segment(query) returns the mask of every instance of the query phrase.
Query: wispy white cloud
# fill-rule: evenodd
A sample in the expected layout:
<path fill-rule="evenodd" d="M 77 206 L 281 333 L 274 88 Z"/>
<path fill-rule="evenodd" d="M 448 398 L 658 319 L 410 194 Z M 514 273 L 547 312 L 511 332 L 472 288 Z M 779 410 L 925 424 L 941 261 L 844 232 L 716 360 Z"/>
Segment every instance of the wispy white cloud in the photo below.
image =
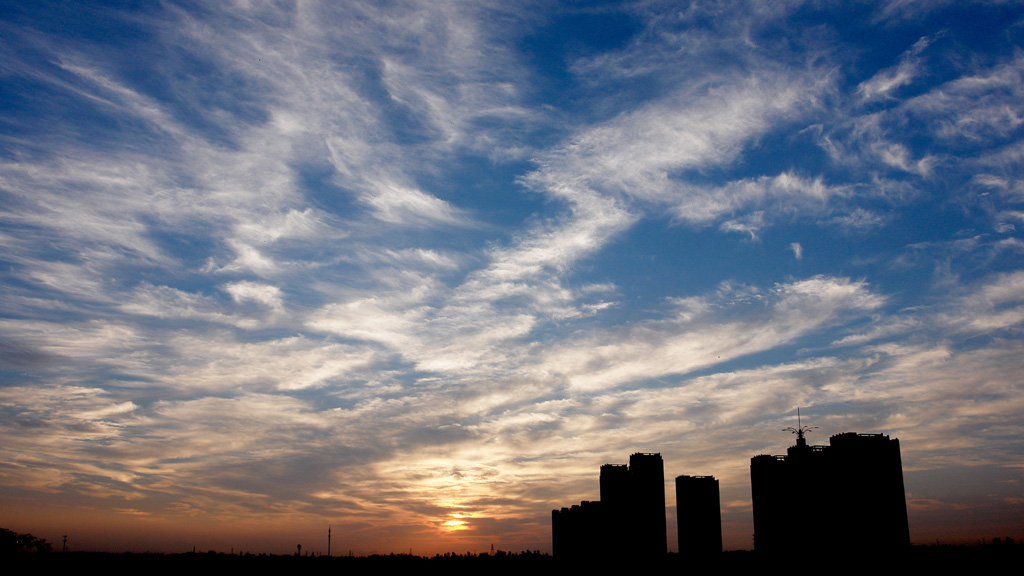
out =
<path fill-rule="evenodd" d="M 901 56 L 899 64 L 894 67 L 877 72 L 874 76 L 858 85 L 857 92 L 861 97 L 865 101 L 887 98 L 892 98 L 891 94 L 903 86 L 911 83 L 920 73 L 920 67 L 922 66 L 921 53 L 932 43 L 933 39 L 928 37 L 923 37 Z"/>
<path fill-rule="evenodd" d="M 394 224 L 414 224 L 421 222 L 433 224 L 442 223 L 455 224 L 459 222 L 458 211 L 454 209 L 444 201 L 415 189 L 407 188 L 397 184 L 382 183 L 373 195 L 368 196 L 363 199 L 372 206 L 374 214 L 379 220 Z"/>
<path fill-rule="evenodd" d="M 692 188 L 679 193 L 680 203 L 673 207 L 677 221 L 700 225 L 728 219 L 721 222 L 720 227 L 728 231 L 742 231 L 754 234 L 761 228 L 781 219 L 791 220 L 830 212 L 836 201 L 851 195 L 853 191 L 849 188 L 827 186 L 820 177 L 812 180 L 789 173 L 783 173 L 776 176 L 730 182 L 725 186 L 713 189 Z"/>
<path fill-rule="evenodd" d="M 1016 272 L 999 276 L 960 298 L 953 310 L 945 317 L 946 323 L 955 330 L 984 333 L 990 333 L 1012 328 L 1024 321 L 1024 272 Z"/>
<path fill-rule="evenodd" d="M 678 92 L 669 97 L 580 134 L 568 145 L 538 160 L 540 168 L 525 179 L 529 185 L 558 195 L 569 182 L 575 187 L 585 184 L 598 190 L 640 200 L 659 201 L 672 196 L 678 184 L 671 178 L 679 170 L 730 164 L 750 141 L 809 104 L 828 83 L 815 77 L 793 77 L 737 78 L 734 82 L 712 87 L 702 86 Z"/>
<path fill-rule="evenodd" d="M 938 137 L 953 142 L 960 140 L 977 142 L 1011 135 L 1024 121 L 1024 105 L 1019 104 L 1024 92 L 1024 56 L 1017 54 L 1013 59 L 988 69 L 980 69 L 937 87 L 924 94 L 908 100 L 905 104 L 906 112 L 927 119 Z"/>
<path fill-rule="evenodd" d="M 235 302 L 254 301 L 276 311 L 281 310 L 283 306 L 280 289 L 275 286 L 246 281 L 229 284 L 224 286 L 224 290 L 232 297 Z"/>
<path fill-rule="evenodd" d="M 790 247 L 794 254 L 796 260 L 803 260 L 803 250 L 802 245 L 798 242 L 790 243 Z"/>
<path fill-rule="evenodd" d="M 875 76 L 859 85 L 858 93 L 864 101 L 875 100 L 884 107 L 861 114 L 853 111 L 840 117 L 833 132 L 819 135 L 819 143 L 838 164 L 869 166 L 931 178 L 960 154 L 968 151 L 968 156 L 957 161 L 962 162 L 983 149 L 989 157 L 994 146 L 1010 140 L 1024 117 L 1024 112 L 1019 105 L 1022 89 L 1021 60 L 1018 54 L 988 66 L 979 64 L 966 69 L 960 77 L 936 84 L 927 84 L 920 54 L 933 43 L 933 37 L 924 37 L 903 55 L 898 66 L 878 72 Z M 901 100 L 890 95 L 916 79 L 924 83 L 918 94 Z M 934 144 L 926 149 L 916 145 L 922 137 Z"/>
<path fill-rule="evenodd" d="M 844 312 L 861 313 L 880 307 L 885 299 L 871 293 L 863 284 L 843 279 L 816 277 L 790 284 L 776 286 L 769 293 L 752 295 L 758 313 L 742 321 L 733 320 L 734 310 L 727 311 L 719 318 L 713 310 L 715 303 L 687 301 L 675 318 L 657 321 L 628 331 L 596 336 L 557 348 L 544 362 L 547 371 L 564 375 L 571 386 L 587 390 L 599 389 L 674 374 L 684 374 L 789 343 L 834 321 Z M 733 294 L 731 287 L 724 295 Z"/>
<path fill-rule="evenodd" d="M 214 299 L 198 294 L 194 294 L 166 286 L 156 286 L 144 284 L 135 289 L 119 307 L 127 313 L 166 318 L 189 318 L 203 320 L 209 322 L 237 323 L 241 326 L 253 326 L 254 322 L 247 318 L 235 318 L 221 311 Z"/>
<path fill-rule="evenodd" d="M 937 0 L 933 1 L 911 0 L 892 0 L 877 7 L 876 21 L 887 22 L 898 21 L 924 17 L 929 13 L 940 9 L 950 4 L 952 0 Z"/>

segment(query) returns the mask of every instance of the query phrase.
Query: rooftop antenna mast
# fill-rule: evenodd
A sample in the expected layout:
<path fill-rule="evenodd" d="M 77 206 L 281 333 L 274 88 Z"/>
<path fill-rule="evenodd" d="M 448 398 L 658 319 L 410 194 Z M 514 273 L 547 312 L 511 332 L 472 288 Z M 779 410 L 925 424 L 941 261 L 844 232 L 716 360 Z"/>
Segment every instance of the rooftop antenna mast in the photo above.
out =
<path fill-rule="evenodd" d="M 810 426 L 806 427 L 802 426 L 800 414 L 800 407 L 797 408 L 798 414 L 798 428 L 788 427 L 783 429 L 783 431 L 787 431 L 797 435 L 797 445 L 800 446 L 806 445 L 805 434 L 812 429 L 818 429 Z"/>

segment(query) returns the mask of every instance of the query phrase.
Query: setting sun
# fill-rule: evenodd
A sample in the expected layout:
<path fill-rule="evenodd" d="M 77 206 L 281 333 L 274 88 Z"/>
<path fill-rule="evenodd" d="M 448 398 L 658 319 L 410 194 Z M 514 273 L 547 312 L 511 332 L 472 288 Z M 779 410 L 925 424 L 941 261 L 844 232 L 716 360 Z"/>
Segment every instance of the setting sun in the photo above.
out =
<path fill-rule="evenodd" d="M 452 519 L 446 521 L 442 524 L 447 530 L 452 531 L 466 530 L 468 527 L 467 522 L 462 519 L 467 517 L 462 514 L 454 513 L 450 515 Z"/>

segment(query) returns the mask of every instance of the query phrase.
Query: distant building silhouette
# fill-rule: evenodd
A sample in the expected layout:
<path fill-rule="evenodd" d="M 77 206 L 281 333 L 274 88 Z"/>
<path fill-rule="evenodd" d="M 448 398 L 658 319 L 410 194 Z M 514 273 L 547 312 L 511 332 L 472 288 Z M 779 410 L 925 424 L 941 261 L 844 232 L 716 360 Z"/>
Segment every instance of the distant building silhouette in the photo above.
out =
<path fill-rule="evenodd" d="M 678 536 L 678 548 L 680 556 L 684 558 L 698 556 L 711 556 L 722 552 L 722 534 L 719 481 L 712 476 L 692 476 L 682 475 L 675 478 Z"/>
<path fill-rule="evenodd" d="M 628 529 L 635 534 L 633 553 L 643 555 L 664 555 L 667 551 L 667 530 L 665 492 L 664 464 L 660 453 L 636 453 L 631 455 L 629 469 L 632 482 L 632 526 Z"/>
<path fill-rule="evenodd" d="M 789 448 L 786 456 L 757 455 L 751 459 L 751 479 L 754 521 L 754 544 L 756 552 L 789 553 L 805 548 L 808 534 L 815 534 L 827 544 L 818 544 L 819 549 L 861 550 L 895 549 L 909 546 L 909 534 L 899 441 L 880 434 L 841 433 L 830 437 L 830 446 L 808 446 L 803 436 L 806 428 L 801 427 L 797 432 L 797 444 Z"/>
<path fill-rule="evenodd" d="M 633 520 L 633 481 L 628 464 L 605 464 L 600 467 L 600 497 L 603 508 L 601 554 L 623 554 L 634 548 L 636 536 L 630 525 Z"/>
<path fill-rule="evenodd" d="M 594 557 L 608 550 L 608 546 L 612 539 L 608 531 L 608 521 L 601 501 L 583 501 L 578 505 L 552 511 L 552 533 L 553 555 L 557 558 L 587 558 Z"/>
<path fill-rule="evenodd" d="M 632 481 L 629 466 L 624 464 L 605 464 L 600 467 L 600 494 L 601 500 L 610 506 L 628 508 L 630 499 Z"/>
<path fill-rule="evenodd" d="M 561 558 L 637 557 L 661 557 L 667 552 L 664 476 L 664 464 L 660 454 L 637 453 L 630 456 L 630 465 L 604 464 L 600 469 L 600 502 L 584 501 L 579 505 L 552 511 L 552 536 L 554 557 Z"/>

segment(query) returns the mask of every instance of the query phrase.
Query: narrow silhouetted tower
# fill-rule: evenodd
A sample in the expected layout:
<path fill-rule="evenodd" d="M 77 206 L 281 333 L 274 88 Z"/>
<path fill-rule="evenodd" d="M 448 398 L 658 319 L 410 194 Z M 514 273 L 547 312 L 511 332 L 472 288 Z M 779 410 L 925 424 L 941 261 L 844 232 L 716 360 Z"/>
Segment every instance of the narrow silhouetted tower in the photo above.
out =
<path fill-rule="evenodd" d="M 634 522 L 631 530 L 635 536 L 633 550 L 638 554 L 646 556 L 660 556 L 667 553 L 667 530 L 665 500 L 664 463 L 660 453 L 635 453 L 630 456 L 629 470 L 632 482 L 632 507 Z"/>
<path fill-rule="evenodd" d="M 675 478 L 679 553 L 682 558 L 697 556 L 711 556 L 722 552 L 722 537 L 719 481 L 712 476 L 692 476 L 682 475 Z"/>
<path fill-rule="evenodd" d="M 601 523 L 603 553 L 615 556 L 624 556 L 633 553 L 633 512 L 632 479 L 628 465 L 605 464 L 600 467 L 600 500 L 603 507 L 603 517 Z"/>

